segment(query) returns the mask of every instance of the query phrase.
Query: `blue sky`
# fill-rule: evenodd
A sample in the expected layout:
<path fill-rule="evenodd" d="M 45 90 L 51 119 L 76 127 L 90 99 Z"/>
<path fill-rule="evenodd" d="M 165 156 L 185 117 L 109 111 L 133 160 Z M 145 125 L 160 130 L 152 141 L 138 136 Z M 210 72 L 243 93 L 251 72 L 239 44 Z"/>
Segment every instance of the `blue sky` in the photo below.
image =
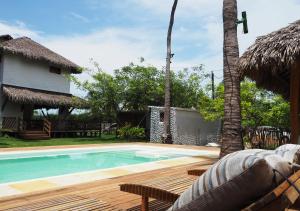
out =
<path fill-rule="evenodd" d="M 19 21 L 26 23 L 28 27 L 30 27 L 34 30 L 41 30 L 43 33 L 59 35 L 70 35 L 79 33 L 88 33 L 100 28 L 110 27 L 114 26 L 117 27 L 128 26 L 135 27 L 142 23 L 147 23 L 148 19 L 142 18 L 143 12 L 136 6 L 125 1 L 123 2 L 116 0 L 104 0 L 100 1 L 90 0 L 44 0 L 40 1 L 34 0 L 27 0 L 25 1 L 15 0 L 5 2 L 2 8 L 1 15 L 2 19 L 11 22 L 11 23 Z M 137 20 L 136 16 L 140 16 Z"/>
<path fill-rule="evenodd" d="M 0 34 L 11 34 L 15 37 L 28 36 L 82 66 L 89 67 L 91 58 L 98 62 L 105 71 L 112 73 L 114 69 L 121 67 L 132 62 L 138 62 L 138 58 L 142 56 L 146 59 L 146 64 L 151 64 L 161 68 L 165 65 L 166 39 L 166 34 L 170 11 L 173 0 L 29 0 L 23 1 L 15 0 L 1 2 L 0 15 Z M 173 50 L 175 56 L 171 67 L 176 70 L 201 64 L 205 65 L 207 71 L 215 70 L 217 77 L 222 78 L 222 46 L 223 42 L 222 19 L 222 0 L 179 0 L 175 20 L 173 35 Z M 259 36 L 280 28 L 300 18 L 300 0 L 238 0 L 238 6 L 239 12 L 246 10 L 249 18 L 249 34 L 243 35 L 239 26 L 239 40 L 241 53 Z M 85 79 L 90 76 L 82 74 L 81 78 Z"/>

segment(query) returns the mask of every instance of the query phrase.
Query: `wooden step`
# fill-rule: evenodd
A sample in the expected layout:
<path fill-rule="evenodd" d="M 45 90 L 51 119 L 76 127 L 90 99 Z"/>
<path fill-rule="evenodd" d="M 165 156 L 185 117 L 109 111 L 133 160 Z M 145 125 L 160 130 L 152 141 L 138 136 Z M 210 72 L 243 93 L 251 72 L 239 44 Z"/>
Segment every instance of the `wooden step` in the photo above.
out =
<path fill-rule="evenodd" d="M 22 134 L 37 134 L 46 133 L 44 131 L 40 130 L 26 130 L 19 132 Z"/>
<path fill-rule="evenodd" d="M 20 138 L 28 140 L 38 140 L 43 139 L 41 140 L 50 139 L 49 135 L 43 131 L 23 131 L 18 134 Z"/>

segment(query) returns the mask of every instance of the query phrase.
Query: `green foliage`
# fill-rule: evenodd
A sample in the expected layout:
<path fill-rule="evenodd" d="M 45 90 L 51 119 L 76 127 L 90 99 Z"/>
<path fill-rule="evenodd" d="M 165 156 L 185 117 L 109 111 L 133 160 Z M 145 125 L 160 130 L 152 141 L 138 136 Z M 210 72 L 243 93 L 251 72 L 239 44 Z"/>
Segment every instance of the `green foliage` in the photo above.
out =
<path fill-rule="evenodd" d="M 115 78 L 117 85 L 121 91 L 121 97 L 122 95 L 120 110 L 138 111 L 142 111 L 146 110 L 148 105 L 160 105 L 164 98 L 163 97 L 164 92 L 163 85 L 163 72 L 154 67 L 150 66 L 142 66 L 131 64 L 115 71 Z"/>
<path fill-rule="evenodd" d="M 81 82 L 77 79 L 73 77 L 71 78 L 78 87 L 88 92 L 87 100 L 88 100 L 91 106 L 93 114 L 100 115 L 104 118 L 115 118 L 117 111 L 146 111 L 149 105 L 156 106 L 163 106 L 164 102 L 164 72 L 152 66 L 143 66 L 131 64 L 120 69 L 115 70 L 114 75 L 107 74 L 101 69 L 97 63 L 94 63 L 95 67 L 95 70 L 89 70 L 93 80 Z M 198 108 L 198 104 L 200 97 L 203 93 L 200 83 L 205 79 L 204 72 L 202 66 L 201 66 L 190 69 L 185 69 L 176 73 L 172 73 L 172 106 L 177 107 L 192 108 L 190 107 Z"/>
<path fill-rule="evenodd" d="M 163 106 L 164 102 L 164 71 L 158 69 L 152 66 L 144 66 L 132 64 L 115 70 L 114 75 L 109 74 L 103 71 L 96 62 L 94 70 L 88 70 L 93 80 L 81 82 L 72 76 L 69 76 L 77 86 L 88 92 L 87 98 L 91 106 L 91 113 L 104 119 L 115 119 L 116 115 L 118 111 L 145 111 L 149 105 L 158 106 Z M 215 89 L 215 99 L 210 98 L 211 86 L 200 86 L 208 76 L 204 71 L 203 66 L 201 65 L 190 69 L 184 69 L 175 73 L 172 71 L 171 80 L 172 91 L 171 95 L 173 107 L 194 108 L 198 109 L 205 119 L 212 120 L 223 118 L 224 114 L 224 87 L 223 83 L 218 84 Z M 289 127 L 289 103 L 284 101 L 282 97 L 262 89 L 257 88 L 254 82 L 246 80 L 241 83 L 241 103 L 242 125 L 245 127 L 249 126 L 254 127 L 264 125 L 278 127 Z M 142 57 L 140 61 L 145 61 Z"/>
<path fill-rule="evenodd" d="M 206 89 L 206 93 L 201 95 L 201 97 L 199 101 L 199 111 L 206 120 L 212 121 L 218 119 L 223 118 L 224 114 L 224 86 L 225 85 L 221 84 L 216 87 L 215 95 L 215 99 L 212 99 L 208 94 L 209 92 L 207 87 Z"/>
<path fill-rule="evenodd" d="M 193 67 L 191 70 L 187 68 L 176 73 L 177 74 L 173 73 L 171 77 L 172 82 L 172 89 L 171 96 L 172 106 L 176 107 L 189 108 L 198 108 L 199 104 L 199 101 L 204 94 L 203 87 L 202 89 L 201 84 L 207 77 L 204 73 L 203 66 L 201 65 L 197 67 Z"/>
<path fill-rule="evenodd" d="M 117 83 L 115 78 L 111 75 L 105 72 L 101 69 L 97 63 L 94 63 L 95 68 L 94 73 L 91 74 L 92 82 L 87 80 L 83 82 L 79 81 L 77 78 L 73 77 L 71 79 L 78 87 L 88 92 L 87 99 L 91 108 L 91 112 L 95 115 L 99 116 L 103 119 L 114 119 L 117 111 L 121 102 L 120 95 L 121 97 L 121 92 L 120 88 Z M 91 72 L 93 70 L 85 70 Z"/>
<path fill-rule="evenodd" d="M 129 124 L 119 129 L 118 130 L 118 134 L 120 138 L 124 138 L 126 139 L 130 138 L 139 139 L 144 139 L 145 137 L 145 129 L 143 128 L 137 127 L 133 127 Z"/>
<path fill-rule="evenodd" d="M 289 103 L 287 102 L 280 96 L 262 89 L 257 88 L 254 82 L 248 81 L 250 80 L 246 80 L 241 83 L 241 103 L 242 125 L 245 127 L 255 127 L 264 125 L 277 127 L 288 128 L 289 126 Z M 214 120 L 219 118 L 223 118 L 224 112 L 224 88 L 223 84 L 219 84 L 216 91 L 216 97 L 213 101 L 207 94 L 203 95 L 199 103 L 200 104 L 199 112 L 203 115 L 205 119 Z"/>

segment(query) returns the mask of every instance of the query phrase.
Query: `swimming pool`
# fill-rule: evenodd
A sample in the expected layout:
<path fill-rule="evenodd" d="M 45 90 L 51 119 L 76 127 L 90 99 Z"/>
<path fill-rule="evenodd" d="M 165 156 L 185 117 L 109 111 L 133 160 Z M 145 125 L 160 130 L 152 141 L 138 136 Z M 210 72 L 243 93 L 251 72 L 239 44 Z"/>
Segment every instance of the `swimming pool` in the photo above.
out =
<path fill-rule="evenodd" d="M 187 155 L 181 152 L 170 152 L 170 150 L 163 149 L 130 147 L 117 149 L 113 148 L 100 149 L 60 150 L 52 151 L 54 150 L 44 151 L 0 154 L 0 183 L 4 183 L 35 179 L 75 173 L 124 166 L 145 163 L 181 157 Z"/>
<path fill-rule="evenodd" d="M 0 154 L 0 199 L 39 191 L 47 191 L 59 188 L 102 180 L 111 179 L 122 176 L 167 168 L 182 165 L 187 165 L 198 162 L 204 163 L 211 162 L 211 159 L 216 159 L 219 155 L 219 149 L 212 150 L 206 147 L 199 147 L 195 149 L 190 149 L 184 146 L 178 147 L 149 144 L 127 144 L 122 144 L 103 145 L 87 146 L 59 147 L 49 147 L 34 149 L 3 150 Z"/>

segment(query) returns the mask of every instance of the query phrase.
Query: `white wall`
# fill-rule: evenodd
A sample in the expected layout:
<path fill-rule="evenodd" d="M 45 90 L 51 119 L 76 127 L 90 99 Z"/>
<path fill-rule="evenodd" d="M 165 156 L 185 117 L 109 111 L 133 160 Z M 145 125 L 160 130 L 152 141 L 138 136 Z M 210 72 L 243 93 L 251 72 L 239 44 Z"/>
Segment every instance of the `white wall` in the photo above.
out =
<path fill-rule="evenodd" d="M 64 74 L 57 74 L 49 72 L 49 66 L 40 62 L 28 60 L 19 56 L 9 55 L 4 55 L 2 60 L 3 64 L 3 83 L 5 84 L 18 86 L 31 88 L 44 90 L 58 92 L 66 93 L 70 93 L 70 83 L 67 78 L 65 78 Z"/>
<path fill-rule="evenodd" d="M 218 141 L 218 135 L 220 135 L 221 124 L 220 120 L 212 121 L 207 121 L 203 119 L 199 112 L 190 110 L 182 109 L 177 109 L 176 112 L 176 129 L 175 129 L 177 137 L 174 143 L 181 144 L 204 145 L 210 142 L 214 142 Z"/>
<path fill-rule="evenodd" d="M 170 124 L 171 128 L 171 132 L 174 144 L 195 145 L 205 145 L 209 142 L 214 142 L 218 141 L 220 133 L 221 125 L 221 120 L 211 121 L 205 121 L 197 111 L 189 109 L 177 108 L 171 108 Z M 161 137 L 163 130 L 164 124 L 160 120 L 160 112 L 165 109 L 162 107 L 156 107 L 150 106 L 151 111 L 150 118 L 150 142 L 161 142 Z"/>

